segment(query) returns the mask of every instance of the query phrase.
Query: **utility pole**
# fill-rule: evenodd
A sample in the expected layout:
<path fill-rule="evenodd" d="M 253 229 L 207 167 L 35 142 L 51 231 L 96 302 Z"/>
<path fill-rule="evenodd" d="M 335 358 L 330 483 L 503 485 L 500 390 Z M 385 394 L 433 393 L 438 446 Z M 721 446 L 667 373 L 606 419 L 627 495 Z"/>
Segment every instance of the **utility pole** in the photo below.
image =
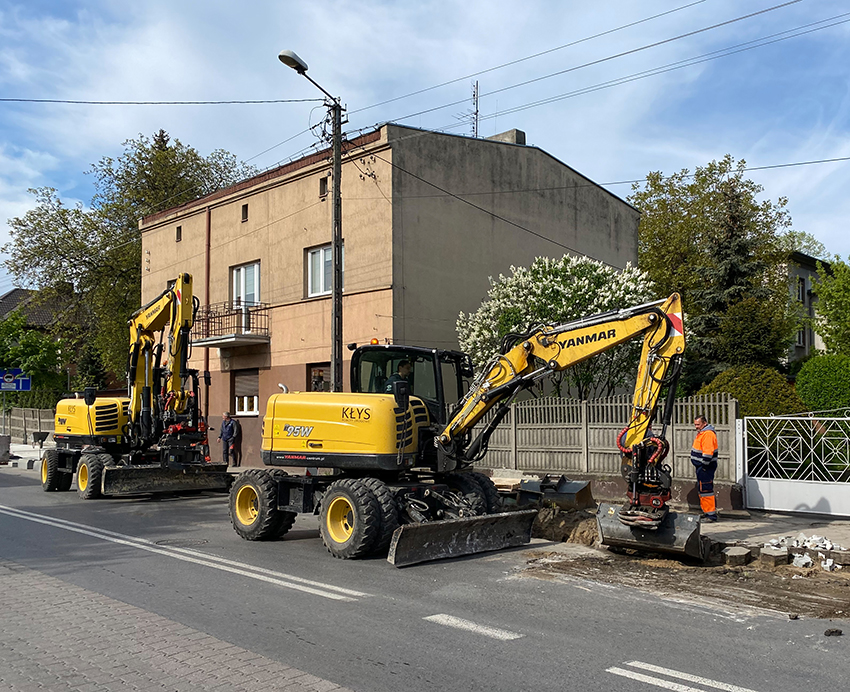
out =
<path fill-rule="evenodd" d="M 332 173 L 333 181 L 331 221 L 332 229 L 331 251 L 332 262 L 331 367 L 331 391 L 340 393 L 343 389 L 342 344 L 343 334 L 342 296 L 343 284 L 342 247 L 341 178 L 342 107 L 339 98 L 333 96 L 307 74 L 308 65 L 292 51 L 284 50 L 279 53 L 279 60 L 303 76 L 323 92 L 328 99 L 326 103 L 332 118 Z"/>

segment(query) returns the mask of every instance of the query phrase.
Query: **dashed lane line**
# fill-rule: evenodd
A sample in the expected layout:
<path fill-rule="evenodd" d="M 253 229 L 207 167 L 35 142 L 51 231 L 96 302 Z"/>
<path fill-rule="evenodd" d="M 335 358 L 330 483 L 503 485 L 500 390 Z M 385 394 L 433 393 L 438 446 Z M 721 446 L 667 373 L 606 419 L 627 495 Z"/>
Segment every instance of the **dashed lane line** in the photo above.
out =
<path fill-rule="evenodd" d="M 160 546 L 147 540 L 61 519 L 29 512 L 6 506 L 0 504 L 0 513 L 17 518 L 54 527 L 106 541 L 231 573 L 283 587 L 338 601 L 351 601 L 370 596 L 370 594 L 270 570 L 182 548 Z"/>
<path fill-rule="evenodd" d="M 490 627 L 482 625 L 446 614 L 438 614 L 430 616 L 424 617 L 424 620 L 445 626 L 467 631 L 484 636 L 499 640 L 507 641 L 522 638 L 524 635 L 505 630 Z"/>

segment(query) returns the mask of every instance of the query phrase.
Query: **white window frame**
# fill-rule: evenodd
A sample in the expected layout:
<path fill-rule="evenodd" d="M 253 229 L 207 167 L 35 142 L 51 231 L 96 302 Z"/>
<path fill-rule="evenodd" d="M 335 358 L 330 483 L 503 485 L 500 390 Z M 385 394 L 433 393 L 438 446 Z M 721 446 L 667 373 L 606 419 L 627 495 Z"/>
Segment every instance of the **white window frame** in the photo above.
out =
<path fill-rule="evenodd" d="M 261 301 L 260 261 L 253 262 L 231 267 L 231 279 L 232 303 L 235 309 L 246 306 L 250 307 L 259 304 Z M 244 300 L 245 292 L 245 280 L 248 268 L 254 268 L 255 285 L 254 290 L 254 301 L 248 301 Z"/>
<path fill-rule="evenodd" d="M 242 417 L 253 416 L 259 416 L 259 396 L 237 396 L 235 399 L 235 406 L 234 415 Z"/>
<path fill-rule="evenodd" d="M 325 276 L 324 267 L 326 262 L 332 262 L 332 246 L 330 243 L 325 245 L 308 250 L 306 259 L 307 269 L 307 297 L 315 297 L 328 295 L 332 294 L 333 267 L 331 266 L 330 276 Z M 320 265 L 322 269 L 320 285 L 318 290 L 314 290 L 314 278 L 313 261 L 316 256 L 320 257 Z M 342 266 L 342 282 L 344 287 L 345 248 L 343 243 L 341 248 Z"/>

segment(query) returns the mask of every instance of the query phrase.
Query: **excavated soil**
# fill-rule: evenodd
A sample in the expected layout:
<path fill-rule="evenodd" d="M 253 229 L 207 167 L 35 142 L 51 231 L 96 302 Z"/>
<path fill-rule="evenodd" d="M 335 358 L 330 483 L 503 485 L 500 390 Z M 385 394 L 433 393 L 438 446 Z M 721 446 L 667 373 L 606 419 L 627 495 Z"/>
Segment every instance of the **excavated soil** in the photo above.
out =
<path fill-rule="evenodd" d="M 600 549 L 573 555 L 553 551 L 542 556 L 538 553 L 527 565 L 523 575 L 545 579 L 585 580 L 630 587 L 661 596 L 721 601 L 731 607 L 750 607 L 778 611 L 793 617 L 811 617 L 829 619 L 850 619 L 850 567 L 832 573 L 819 568 L 798 568 L 788 564 L 774 568 L 763 567 L 757 561 L 742 567 L 695 563 L 626 550 L 612 550 L 596 545 Z M 543 509 L 535 523 L 534 536 L 549 540 L 576 543 L 588 546 L 594 545 L 597 537 L 595 517 L 591 512 Z"/>

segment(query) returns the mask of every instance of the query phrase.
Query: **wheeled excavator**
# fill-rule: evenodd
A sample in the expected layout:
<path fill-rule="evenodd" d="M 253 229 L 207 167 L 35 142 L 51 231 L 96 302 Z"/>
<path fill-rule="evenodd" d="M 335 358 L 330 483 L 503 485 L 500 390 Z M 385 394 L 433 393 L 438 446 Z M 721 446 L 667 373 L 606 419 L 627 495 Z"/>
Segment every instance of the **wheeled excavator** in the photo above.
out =
<path fill-rule="evenodd" d="M 676 293 L 667 299 L 601 314 L 554 327 L 541 327 L 524 334 L 508 334 L 499 353 L 485 366 L 463 397 L 465 379 L 474 375 L 470 356 L 459 352 L 388 344 L 373 344 L 355 348 L 351 363 L 352 393 L 294 392 L 284 391 L 269 398 L 263 423 L 262 468 L 244 470 L 230 490 L 229 512 L 234 529 L 246 540 L 263 540 L 285 535 L 299 513 L 318 513 L 322 540 L 333 557 L 354 558 L 388 550 L 388 559 L 397 566 L 527 544 L 536 510 L 502 512 L 500 497 L 491 479 L 473 468 L 486 454 L 488 441 L 519 393 L 548 377 L 638 336 L 644 339 L 630 420 L 619 438 L 628 502 L 614 513 L 617 529 L 606 526 L 607 538 L 623 545 L 634 531 L 662 536 L 658 548 L 684 553 L 685 536 L 668 540 L 671 470 L 663 462 L 669 447 L 664 437 L 672 415 L 672 403 L 685 346 L 680 298 Z M 670 391 L 660 429 L 650 428 L 663 387 Z M 406 380 L 394 381 L 388 394 L 385 384 L 401 365 L 410 370 Z M 307 473 L 290 475 L 281 467 L 307 467 Z M 492 413 L 480 430 L 474 427 Z"/>
<path fill-rule="evenodd" d="M 56 448 L 44 452 L 41 468 L 42 487 L 46 491 L 71 490 L 75 473 L 78 495 L 83 499 L 134 494 L 203 489 L 227 490 L 232 480 L 225 464 L 210 463 L 207 426 L 200 407 L 199 372 L 188 367 L 191 344 L 190 335 L 199 301 L 193 296 L 191 275 L 182 273 L 172 286 L 135 313 L 129 322 L 128 397 L 96 397 L 94 388 L 86 388 L 83 398 L 66 398 L 57 403 L 54 424 Z M 209 385 L 209 376 L 205 372 L 204 381 Z"/>

